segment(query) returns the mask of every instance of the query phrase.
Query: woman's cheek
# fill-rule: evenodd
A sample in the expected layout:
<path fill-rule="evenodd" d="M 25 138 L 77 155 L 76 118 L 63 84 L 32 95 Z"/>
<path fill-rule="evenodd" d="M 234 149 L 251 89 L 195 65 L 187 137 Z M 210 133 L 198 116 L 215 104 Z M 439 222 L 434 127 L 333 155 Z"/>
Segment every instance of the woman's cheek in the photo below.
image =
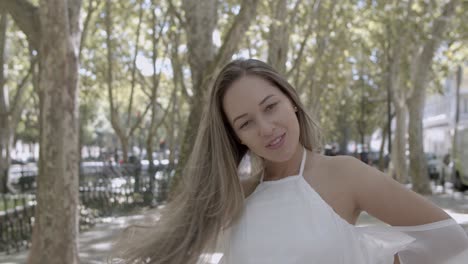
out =
<path fill-rule="evenodd" d="M 253 138 L 253 134 L 250 132 L 245 132 L 243 133 L 242 133 L 240 137 L 239 137 L 242 143 L 243 144 L 250 148 L 253 147 L 255 147 L 255 139 Z"/>

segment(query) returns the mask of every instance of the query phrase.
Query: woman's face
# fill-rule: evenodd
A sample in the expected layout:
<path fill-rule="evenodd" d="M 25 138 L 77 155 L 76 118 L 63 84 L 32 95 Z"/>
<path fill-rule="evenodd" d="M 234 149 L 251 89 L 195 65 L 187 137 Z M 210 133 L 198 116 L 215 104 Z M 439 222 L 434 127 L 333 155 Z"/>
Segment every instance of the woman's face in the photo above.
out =
<path fill-rule="evenodd" d="M 289 160 L 297 150 L 299 142 L 299 125 L 293 104 L 289 98 L 278 88 L 262 78 L 255 76 L 245 76 L 233 83 L 227 90 L 223 99 L 223 107 L 228 120 L 236 134 L 243 144 L 256 154 L 270 161 L 277 162 L 283 162 Z"/>

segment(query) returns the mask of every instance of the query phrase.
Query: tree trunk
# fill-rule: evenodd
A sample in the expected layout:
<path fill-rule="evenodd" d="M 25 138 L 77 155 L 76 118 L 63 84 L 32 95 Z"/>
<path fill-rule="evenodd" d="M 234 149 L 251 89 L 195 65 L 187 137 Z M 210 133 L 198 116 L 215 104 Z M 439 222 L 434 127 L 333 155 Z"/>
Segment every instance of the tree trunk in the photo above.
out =
<path fill-rule="evenodd" d="M 172 105 L 172 109 L 170 118 L 169 123 L 169 130 L 168 128 L 169 135 L 168 142 L 168 146 L 170 150 L 170 154 L 168 158 L 170 163 L 173 164 L 175 160 L 176 148 L 177 144 L 176 143 L 176 131 L 177 133 L 176 127 L 178 127 L 175 122 L 179 123 L 180 119 L 179 120 L 178 118 L 176 122 L 176 112 L 178 113 L 177 108 L 178 103 L 178 98 L 176 95 L 174 98 L 174 102 Z"/>
<path fill-rule="evenodd" d="M 392 150 L 392 158 L 394 167 L 394 171 L 395 175 L 391 175 L 399 182 L 402 183 L 406 183 L 408 179 L 407 174 L 408 176 L 406 157 L 406 133 L 407 129 L 406 122 L 406 106 L 396 101 L 394 104 L 395 107 L 396 125 Z"/>
<path fill-rule="evenodd" d="M 160 31 L 157 30 L 158 26 L 156 12 L 156 4 L 154 0 L 151 1 L 152 7 L 152 48 L 152 64 L 153 68 L 152 83 L 150 99 L 151 101 L 150 125 L 148 131 L 148 137 L 146 141 L 147 158 L 149 162 L 149 166 L 150 172 L 153 172 L 155 167 L 153 161 L 153 157 L 152 155 L 153 151 L 154 139 L 156 136 L 158 126 L 156 122 L 157 118 L 158 108 L 156 97 L 157 99 L 159 84 L 160 84 L 161 72 L 157 73 L 157 69 L 156 65 L 158 57 L 158 45 L 162 35 L 162 30 L 164 27 L 160 25 Z M 164 18 L 162 23 L 166 23 L 166 19 Z M 155 177 L 151 176 L 151 181 L 153 181 Z M 177 45 L 176 50 L 178 47 L 178 43 L 173 45 Z M 151 186 L 153 186 L 153 182 L 151 182 Z"/>
<path fill-rule="evenodd" d="M 423 137 L 423 126 L 422 122 L 426 91 L 426 87 L 428 83 L 428 76 L 432 63 L 435 52 L 439 46 L 441 38 L 446 28 L 448 22 L 454 13 L 458 1 L 453 0 L 444 5 L 442 15 L 436 19 L 433 24 L 431 36 L 424 45 L 420 53 L 416 56 L 411 73 L 411 78 L 413 93 L 408 101 L 409 115 L 409 131 L 410 153 L 410 169 L 413 182 L 413 190 L 423 194 L 431 194 L 432 192 L 429 183 L 427 164 L 424 154 Z"/>
<path fill-rule="evenodd" d="M 217 0 L 205 0 L 201 1 L 193 0 L 183 0 L 183 6 L 187 21 L 186 25 L 188 50 L 188 57 L 191 70 L 193 95 L 190 104 L 190 112 L 184 134 L 176 175 L 172 182 L 171 191 L 174 189 L 191 152 L 205 103 L 205 94 L 212 84 L 214 73 L 229 60 L 237 49 L 242 40 L 242 37 L 249 27 L 251 20 L 255 17 L 258 0 L 243 0 L 241 7 L 226 35 L 222 42 L 222 45 L 216 53 L 212 39 L 212 35 L 217 23 Z"/>
<path fill-rule="evenodd" d="M 180 135 L 179 131 L 183 131 L 183 129 L 180 125 L 180 118 L 175 118 L 180 116 L 180 112 L 177 107 L 181 104 L 178 102 L 179 98 L 177 95 L 177 90 L 181 89 L 183 94 L 187 91 L 183 81 L 182 66 L 179 59 L 178 49 L 179 45 L 179 40 L 180 38 L 178 34 L 171 34 L 171 41 L 173 44 L 171 48 L 171 63 L 174 74 L 173 83 L 175 96 L 170 115 L 170 120 L 166 126 L 168 133 L 168 138 L 167 143 L 170 150 L 170 154 L 168 158 L 170 163 L 173 164 L 175 160 L 176 156 L 176 149 L 178 145 L 176 141 L 176 132 Z"/>
<path fill-rule="evenodd" d="M 190 108 L 188 120 L 186 127 L 182 144 L 176 178 L 173 180 L 172 189 L 177 185 L 180 176 L 193 147 L 193 141 L 198 130 L 199 121 L 203 110 L 204 95 L 208 87 L 202 86 L 203 78 L 209 75 L 203 74 L 208 69 L 210 64 L 215 58 L 215 47 L 212 41 L 212 35 L 217 23 L 217 0 L 211 0 L 196 1 L 192 0 L 184 0 L 183 3 L 187 24 L 187 28 L 188 58 L 191 70 L 191 74 L 193 95 L 190 102 Z"/>
<path fill-rule="evenodd" d="M 119 133 L 118 137 L 120 141 L 121 145 L 122 157 L 122 162 L 124 162 L 124 163 L 128 161 L 129 142 L 129 138 L 124 135 L 120 135 Z M 118 161 L 117 161 L 115 162 L 120 162 Z"/>
<path fill-rule="evenodd" d="M 8 178 L 8 173 L 10 161 L 10 152 L 12 147 L 13 139 L 10 123 L 9 106 L 9 99 L 8 88 L 5 84 L 4 69 L 4 65 L 6 64 L 5 53 L 6 40 L 7 20 L 7 14 L 5 10 L 2 10 L 0 14 L 0 128 L 1 126 L 0 133 L 0 193 L 6 193 L 8 190 L 7 186 Z"/>
<path fill-rule="evenodd" d="M 462 67 L 460 64 L 457 68 L 456 76 L 456 80 L 455 101 L 455 114 L 454 127 L 453 125 L 454 131 L 452 141 L 452 160 L 454 160 L 455 161 L 458 157 L 458 133 L 460 118 L 460 91 L 463 73 Z"/>
<path fill-rule="evenodd" d="M 289 35 L 288 28 L 289 26 L 286 19 L 288 14 L 287 1 L 285 0 L 276 1 L 276 5 L 274 7 L 274 14 L 272 17 L 272 21 L 270 26 L 268 42 L 268 63 L 281 74 L 286 74 L 286 62 L 288 53 Z"/>
<path fill-rule="evenodd" d="M 380 171 L 385 171 L 386 167 L 386 163 L 384 153 L 384 149 L 387 138 L 388 132 L 387 124 L 386 123 L 383 125 L 382 132 L 382 139 L 381 144 L 379 150 L 379 160 L 378 167 Z"/>
<path fill-rule="evenodd" d="M 131 86 L 130 84 L 131 89 L 128 107 L 127 112 L 127 124 L 131 124 L 131 117 L 133 101 L 135 88 L 136 75 L 137 68 L 136 64 L 137 58 L 139 51 L 139 45 L 140 31 L 142 22 L 143 14 L 143 2 L 144 1 L 140 0 L 139 7 L 140 5 L 136 34 L 135 47 L 133 59 L 132 63 L 131 76 Z M 125 161 L 127 161 L 126 158 Z"/>
<path fill-rule="evenodd" d="M 38 204 L 35 213 L 35 222 L 32 241 L 32 246 L 28 259 L 28 263 L 49 263 L 53 264 L 70 263 L 79 263 L 78 252 L 78 207 L 79 203 L 78 192 L 78 77 L 79 63 L 78 59 L 80 32 L 79 25 L 79 16 L 81 1 L 62 1 L 42 0 L 40 4 L 39 12 L 41 32 L 41 36 L 39 48 L 40 64 L 40 89 L 43 96 L 41 120 L 41 140 L 40 169 L 38 178 L 37 197 Z"/>
<path fill-rule="evenodd" d="M 337 126 L 340 132 L 340 138 L 338 139 L 339 145 L 339 153 L 342 155 L 347 155 L 348 153 L 348 145 L 350 137 L 350 129 L 351 125 L 350 125 L 346 115 L 344 114 L 347 113 L 346 105 L 341 105 L 340 103 L 340 110 L 339 114 L 337 118 Z"/>
<path fill-rule="evenodd" d="M 402 54 L 407 54 L 403 50 L 407 45 L 408 39 L 406 31 L 397 33 L 397 29 L 401 26 L 399 22 L 387 24 L 386 31 L 387 45 L 384 46 L 386 62 L 385 68 L 386 68 L 385 84 L 387 92 L 387 117 L 389 136 L 389 144 L 388 146 L 392 164 L 392 168 L 389 168 L 389 172 L 393 178 L 401 183 L 405 183 L 408 178 L 407 174 L 406 143 L 406 106 L 405 104 L 408 92 L 403 84 L 401 71 L 402 63 Z M 395 109 L 395 118 L 396 124 L 393 141 L 391 130 L 391 101 Z M 407 19 L 410 15 L 411 1 L 408 5 L 408 10 L 406 14 Z"/>
<path fill-rule="evenodd" d="M 107 74 L 106 79 L 108 93 L 108 97 L 110 108 L 110 119 L 112 127 L 118 136 L 122 149 L 122 158 L 123 162 L 128 162 L 128 155 L 129 143 L 131 140 L 135 131 L 140 125 L 141 122 L 151 106 L 151 103 L 148 104 L 143 114 L 137 117 L 135 123 L 131 124 L 132 108 L 135 86 L 136 59 L 138 52 L 138 46 L 140 30 L 137 30 L 132 68 L 131 89 L 129 102 L 126 114 L 127 120 L 127 124 L 122 124 L 119 117 L 119 109 L 115 106 L 113 88 L 113 64 L 114 62 L 112 58 L 114 57 L 113 50 L 112 36 L 113 32 L 112 9 L 112 1 L 106 0 L 105 5 L 105 21 L 106 35 L 107 57 Z M 139 20 L 139 25 L 142 21 L 142 9 L 140 9 Z M 140 2 L 141 5 L 144 2 Z"/>
<path fill-rule="evenodd" d="M 418 97 L 413 97 L 409 106 L 409 127 L 408 131 L 409 135 L 410 161 L 410 174 L 412 178 L 412 182 L 413 190 L 422 194 L 431 194 L 432 192 L 429 183 L 427 163 L 425 158 L 423 144 L 423 127 L 422 123 L 424 103 L 424 96 L 416 96 Z"/>

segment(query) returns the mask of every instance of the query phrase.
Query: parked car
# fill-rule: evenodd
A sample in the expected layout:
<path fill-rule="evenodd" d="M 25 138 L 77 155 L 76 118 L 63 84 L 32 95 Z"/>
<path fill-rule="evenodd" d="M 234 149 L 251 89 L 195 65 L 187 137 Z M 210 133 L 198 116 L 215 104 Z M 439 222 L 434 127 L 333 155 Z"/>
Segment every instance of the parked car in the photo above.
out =
<path fill-rule="evenodd" d="M 29 190 L 35 188 L 35 183 L 38 172 L 38 166 L 34 163 L 29 163 L 27 164 L 13 164 L 9 166 L 8 177 L 8 184 L 12 186 L 13 188 L 17 188 L 23 191 Z"/>
<path fill-rule="evenodd" d="M 438 181 L 441 174 L 443 165 L 442 160 L 437 157 L 436 154 L 432 153 L 425 153 L 425 155 L 427 162 L 428 169 L 428 173 L 430 180 Z"/>
<path fill-rule="evenodd" d="M 23 161 L 18 159 L 14 159 L 12 158 L 10 162 L 11 165 L 23 165 L 27 163 Z"/>

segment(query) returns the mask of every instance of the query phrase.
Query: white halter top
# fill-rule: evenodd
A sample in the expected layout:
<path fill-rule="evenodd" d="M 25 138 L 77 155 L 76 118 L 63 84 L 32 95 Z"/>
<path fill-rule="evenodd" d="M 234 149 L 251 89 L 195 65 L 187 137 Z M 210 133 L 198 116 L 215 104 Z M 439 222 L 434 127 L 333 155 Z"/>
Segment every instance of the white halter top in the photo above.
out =
<path fill-rule="evenodd" d="M 237 223 L 230 228 L 228 237 L 224 245 L 224 256 L 221 263 L 236 264 L 392 264 L 394 254 L 410 247 L 418 238 L 410 234 L 402 232 L 393 227 L 357 227 L 350 224 L 342 218 L 330 207 L 304 178 L 303 173 L 307 153 L 305 149 L 300 167 L 299 174 L 272 181 L 261 181 L 253 193 L 245 199 L 245 206 L 242 215 Z M 421 230 L 426 230 L 449 226 L 455 226 L 455 233 L 459 232 L 457 227 L 461 229 L 453 219 L 443 221 L 417 227 Z M 420 262 L 400 262 L 403 264 L 412 263 L 446 263 L 444 262 L 426 262 L 425 258 Z"/>

